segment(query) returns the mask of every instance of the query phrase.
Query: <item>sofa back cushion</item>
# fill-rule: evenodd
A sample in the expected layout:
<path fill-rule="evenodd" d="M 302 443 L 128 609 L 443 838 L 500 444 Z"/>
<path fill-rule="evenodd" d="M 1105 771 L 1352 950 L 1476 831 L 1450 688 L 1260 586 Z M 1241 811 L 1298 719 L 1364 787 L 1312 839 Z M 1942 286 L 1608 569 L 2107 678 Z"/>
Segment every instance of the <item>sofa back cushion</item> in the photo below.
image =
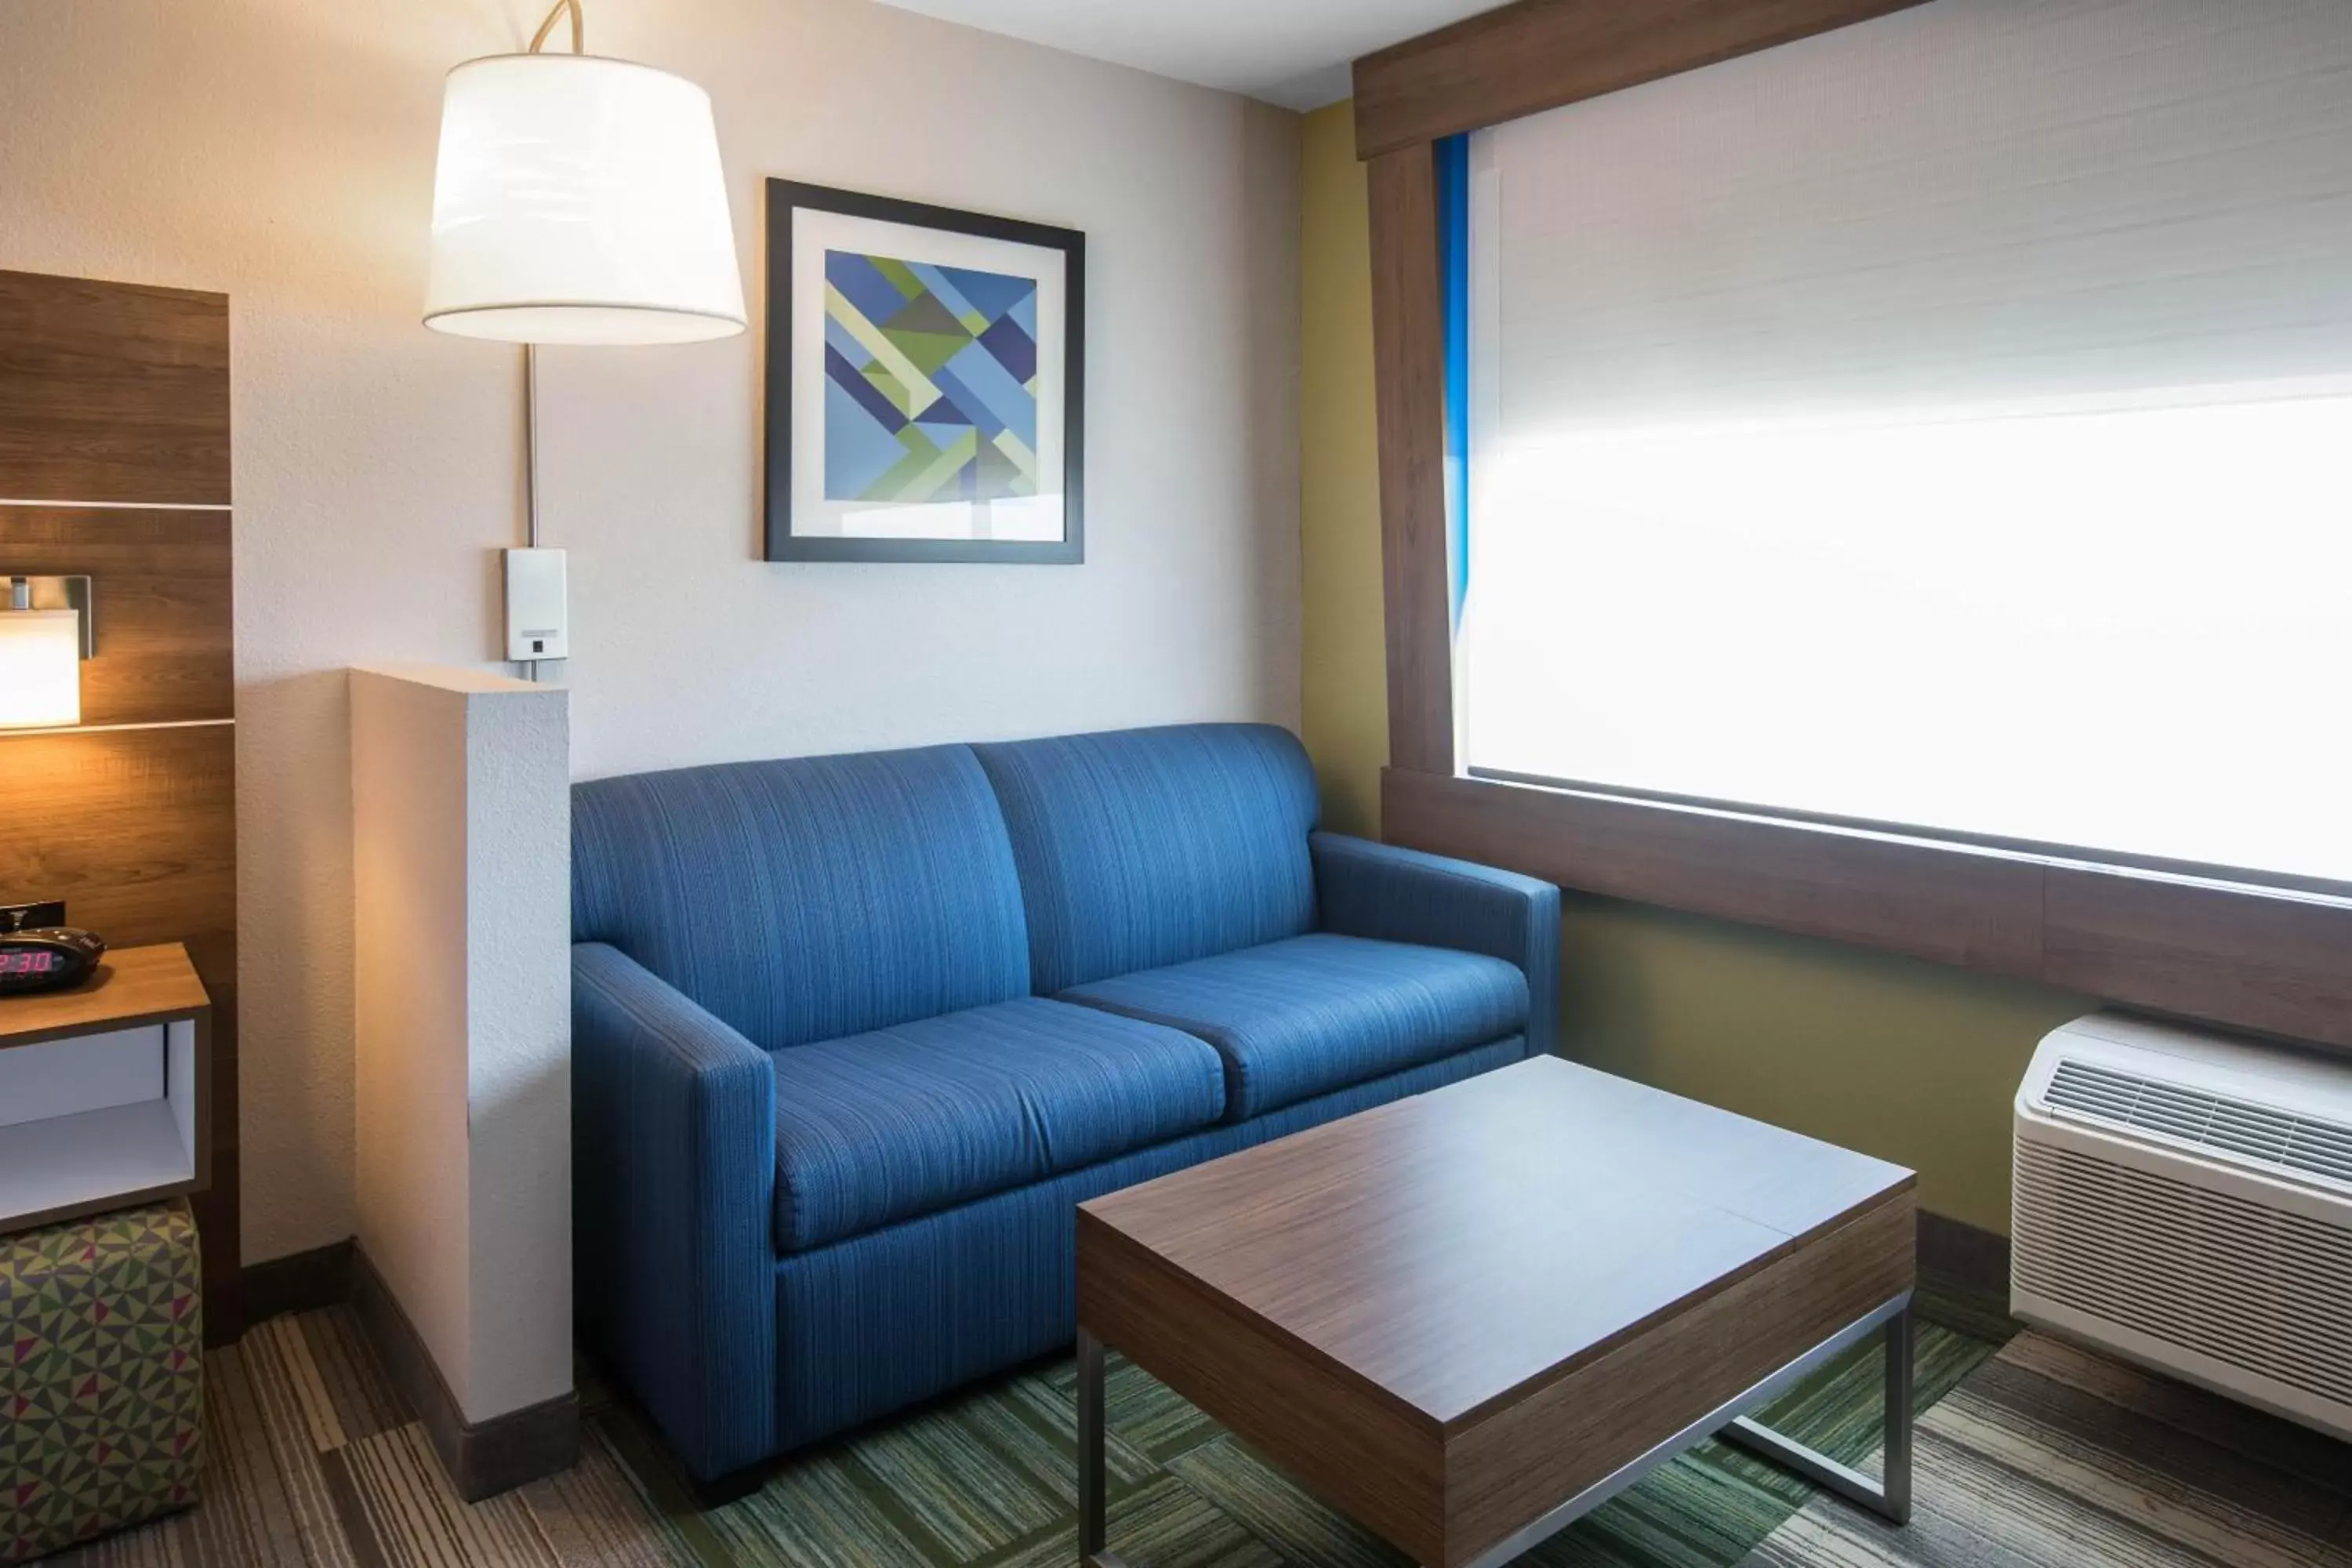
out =
<path fill-rule="evenodd" d="M 593 781 L 573 788 L 573 940 L 610 942 L 763 1047 L 773 1049 L 858 1033 L 1028 994 L 1028 956 L 1019 885 L 1003 819 L 986 777 L 966 746 L 711 766 Z"/>
<path fill-rule="evenodd" d="M 1004 811 L 1027 912 L 1032 984 L 1040 995 L 1133 971 L 1175 963 L 1304 933 L 1315 924 L 1314 889 L 1307 838 L 1318 815 L 1317 787 L 1309 761 L 1295 736 L 1275 726 L 1210 723 L 975 746 Z"/>

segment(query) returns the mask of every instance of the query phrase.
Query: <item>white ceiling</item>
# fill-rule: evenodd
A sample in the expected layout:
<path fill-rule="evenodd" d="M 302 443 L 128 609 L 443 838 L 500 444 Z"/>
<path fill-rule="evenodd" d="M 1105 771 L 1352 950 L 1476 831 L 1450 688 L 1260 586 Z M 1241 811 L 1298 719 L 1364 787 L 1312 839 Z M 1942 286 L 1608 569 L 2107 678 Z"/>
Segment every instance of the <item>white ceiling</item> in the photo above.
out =
<path fill-rule="evenodd" d="M 1499 0 L 882 0 L 905 9 L 1199 84 L 1236 91 L 1303 111 L 1349 96 L 1350 61 L 1361 55 L 1486 9 Z"/>

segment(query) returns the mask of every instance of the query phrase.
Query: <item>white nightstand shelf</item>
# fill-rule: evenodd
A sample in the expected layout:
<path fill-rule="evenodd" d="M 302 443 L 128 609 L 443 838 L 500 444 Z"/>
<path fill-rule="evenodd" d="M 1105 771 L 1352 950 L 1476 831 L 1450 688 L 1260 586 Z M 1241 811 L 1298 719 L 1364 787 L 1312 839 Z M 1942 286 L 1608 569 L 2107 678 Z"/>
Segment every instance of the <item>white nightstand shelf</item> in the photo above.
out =
<path fill-rule="evenodd" d="M 92 979 L 73 990 L 0 999 L 0 1234 L 201 1189 L 210 1184 L 210 1000 L 181 945 L 168 944 L 110 952 Z"/>

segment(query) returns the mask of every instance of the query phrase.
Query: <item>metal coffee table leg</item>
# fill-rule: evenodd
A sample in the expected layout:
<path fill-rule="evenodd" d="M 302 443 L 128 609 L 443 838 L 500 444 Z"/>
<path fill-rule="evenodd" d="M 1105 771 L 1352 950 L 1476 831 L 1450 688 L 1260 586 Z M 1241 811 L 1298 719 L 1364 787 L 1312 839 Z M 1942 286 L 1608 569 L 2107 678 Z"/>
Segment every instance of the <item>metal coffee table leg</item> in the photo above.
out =
<path fill-rule="evenodd" d="M 1899 1310 L 1886 1321 L 1884 1332 L 1886 1360 L 1885 1392 L 1885 1425 L 1883 1479 L 1876 1480 L 1780 1433 L 1742 1415 L 1722 1429 L 1720 1436 L 1901 1525 L 1908 1521 L 1911 1510 L 1914 1396 L 1913 1372 L 1915 1332 L 1911 1302 L 1906 1295 Z"/>
<path fill-rule="evenodd" d="M 1107 1550 L 1107 1476 L 1104 1381 L 1106 1357 L 1103 1344 L 1090 1332 L 1081 1327 L 1076 1336 L 1076 1416 L 1079 1560 L 1086 1568 L 1124 1568 L 1118 1557 Z"/>
<path fill-rule="evenodd" d="M 1907 1521 L 1910 1488 L 1911 1369 L 1911 1293 L 1906 1291 L 1591 1485 L 1473 1559 L 1467 1568 L 1501 1568 L 1712 1435 L 1733 1441 L 1901 1523 Z M 1879 1483 L 1738 1414 L 1767 1404 L 1836 1358 L 1883 1331 L 1889 1353 L 1885 1392 L 1888 1408 L 1887 1482 L 1883 1490 Z"/>

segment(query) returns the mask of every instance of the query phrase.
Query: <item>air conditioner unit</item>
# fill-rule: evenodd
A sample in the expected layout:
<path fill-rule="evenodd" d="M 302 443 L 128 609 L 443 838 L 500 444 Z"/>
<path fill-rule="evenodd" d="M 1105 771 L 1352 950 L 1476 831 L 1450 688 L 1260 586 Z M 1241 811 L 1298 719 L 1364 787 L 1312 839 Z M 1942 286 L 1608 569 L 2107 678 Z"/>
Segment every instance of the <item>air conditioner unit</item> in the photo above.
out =
<path fill-rule="evenodd" d="M 2334 1435 L 2352 1439 L 2352 1061 L 2102 1013 L 2074 1021 L 2043 1038 L 2015 1100 L 2011 1308 L 2016 1316 Z"/>

